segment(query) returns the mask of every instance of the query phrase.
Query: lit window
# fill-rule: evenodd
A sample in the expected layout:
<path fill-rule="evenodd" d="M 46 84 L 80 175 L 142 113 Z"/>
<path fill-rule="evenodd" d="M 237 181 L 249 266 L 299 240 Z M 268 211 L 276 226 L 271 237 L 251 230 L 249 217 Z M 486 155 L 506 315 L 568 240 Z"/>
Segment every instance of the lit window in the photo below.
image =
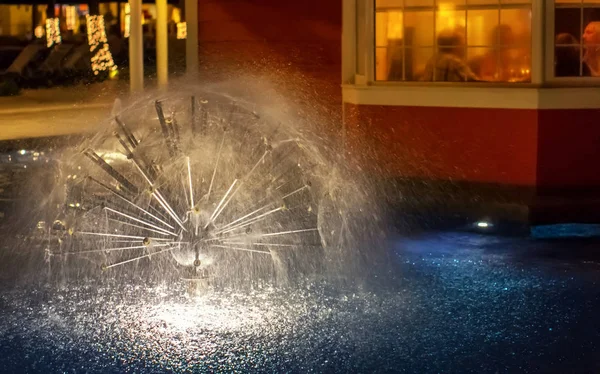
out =
<path fill-rule="evenodd" d="M 554 71 L 555 77 L 600 77 L 600 2 L 587 0 L 555 0 L 555 50 Z"/>
<path fill-rule="evenodd" d="M 375 78 L 379 81 L 444 81 L 529 82 L 531 74 L 531 1 L 523 0 L 375 0 L 376 7 L 375 28 Z"/>

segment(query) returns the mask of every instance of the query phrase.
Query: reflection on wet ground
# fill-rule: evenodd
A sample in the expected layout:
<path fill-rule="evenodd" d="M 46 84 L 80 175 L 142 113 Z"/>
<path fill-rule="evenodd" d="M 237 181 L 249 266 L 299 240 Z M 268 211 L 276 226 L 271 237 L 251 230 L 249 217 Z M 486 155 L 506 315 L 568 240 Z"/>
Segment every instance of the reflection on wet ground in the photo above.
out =
<path fill-rule="evenodd" d="M 600 306 L 600 263 L 588 260 L 558 259 L 542 255 L 522 255 L 523 250 L 553 248 L 553 243 L 533 243 L 520 239 L 501 239 L 470 234 L 440 233 L 409 239 L 398 238 L 393 245 L 398 269 L 371 285 L 348 289 L 333 287 L 321 282 L 311 282 L 297 289 L 277 290 L 265 286 L 246 292 L 223 290 L 198 297 L 187 297 L 182 284 L 159 285 L 136 282 L 121 284 L 95 281 L 55 284 L 45 283 L 42 274 L 37 282 L 31 278 L 17 287 L 11 282 L 3 287 L 0 302 L 3 318 L 0 324 L 0 362 L 6 370 L 39 372 L 58 371 L 123 372 L 161 372 L 165 370 L 196 372 L 232 371 L 249 372 L 477 372 L 593 372 L 599 370 L 600 320 L 596 317 Z M 562 243 L 563 250 L 579 251 L 591 243 Z"/>
<path fill-rule="evenodd" d="M 600 372 L 598 353 L 600 346 L 600 240 L 543 240 L 527 238 L 506 238 L 454 232 L 427 233 L 390 240 L 395 269 L 361 286 L 333 286 L 324 281 L 310 281 L 294 289 L 275 289 L 263 284 L 250 291 L 217 290 L 195 297 L 187 296 L 184 283 L 151 283 L 141 278 L 122 282 L 106 279 L 59 279 L 49 276 L 49 269 L 38 252 L 44 250 L 15 230 L 5 230 L 0 235 L 0 366 L 4 372 L 233 372 L 378 372 L 435 373 L 538 372 Z M 6 192 L 18 176 L 27 177 L 18 167 L 3 177 Z"/>

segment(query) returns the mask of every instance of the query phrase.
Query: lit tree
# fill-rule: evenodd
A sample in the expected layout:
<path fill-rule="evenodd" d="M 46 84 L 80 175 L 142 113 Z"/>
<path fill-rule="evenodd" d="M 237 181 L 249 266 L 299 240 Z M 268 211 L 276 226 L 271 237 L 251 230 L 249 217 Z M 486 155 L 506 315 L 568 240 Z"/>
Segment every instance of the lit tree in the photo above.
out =
<path fill-rule="evenodd" d="M 104 19 L 104 18 L 99 11 L 99 5 L 97 0 L 93 0 L 88 3 L 89 9 L 89 13 L 86 17 L 88 43 L 90 47 L 91 59 L 91 65 L 94 75 L 104 74 L 108 74 L 109 78 L 117 74 L 117 67 L 114 61 L 109 47 Z"/>

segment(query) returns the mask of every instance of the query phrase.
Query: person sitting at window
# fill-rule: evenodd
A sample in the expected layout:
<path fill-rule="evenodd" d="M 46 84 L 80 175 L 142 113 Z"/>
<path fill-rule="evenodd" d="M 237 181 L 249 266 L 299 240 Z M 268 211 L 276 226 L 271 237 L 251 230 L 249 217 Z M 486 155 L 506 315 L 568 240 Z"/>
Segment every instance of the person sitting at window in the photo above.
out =
<path fill-rule="evenodd" d="M 582 37 L 583 39 L 585 49 L 585 53 L 582 60 L 589 69 L 591 77 L 600 77 L 600 22 L 595 21 L 589 23 L 586 27 Z"/>
<path fill-rule="evenodd" d="M 555 50 L 555 77 L 561 77 L 580 76 L 580 52 L 579 41 L 572 35 L 568 33 L 561 33 L 556 36 L 555 42 L 557 46 Z M 583 76 L 589 76 L 589 70 L 586 64 L 583 64 Z"/>
<path fill-rule="evenodd" d="M 428 61 L 421 81 L 461 82 L 478 81 L 477 77 L 471 70 L 464 60 L 465 52 L 465 39 L 463 34 L 454 30 L 445 30 L 439 33 L 437 40 L 438 52 Z"/>

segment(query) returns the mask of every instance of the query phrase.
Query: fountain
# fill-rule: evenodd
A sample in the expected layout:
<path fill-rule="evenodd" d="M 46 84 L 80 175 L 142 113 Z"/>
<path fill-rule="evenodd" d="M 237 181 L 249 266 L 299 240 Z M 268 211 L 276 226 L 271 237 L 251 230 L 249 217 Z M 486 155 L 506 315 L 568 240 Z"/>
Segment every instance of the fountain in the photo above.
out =
<path fill-rule="evenodd" d="M 58 182 L 61 208 L 48 231 L 51 239 L 46 249 L 48 264 L 74 262 L 76 267 L 92 268 L 119 274 L 120 269 L 152 264 L 154 273 L 164 278 L 168 272 L 197 286 L 225 284 L 243 285 L 260 280 L 285 284 L 310 276 L 351 274 L 357 277 L 364 262 L 375 258 L 376 247 L 382 238 L 379 215 L 366 184 L 350 174 L 337 150 L 299 121 L 281 112 L 261 112 L 260 106 L 215 91 L 197 90 L 160 97 L 147 97 L 122 110 L 118 104 L 104 130 L 64 153 L 61 168 L 62 181 Z M 368 248 L 358 249 L 367 242 Z"/>

